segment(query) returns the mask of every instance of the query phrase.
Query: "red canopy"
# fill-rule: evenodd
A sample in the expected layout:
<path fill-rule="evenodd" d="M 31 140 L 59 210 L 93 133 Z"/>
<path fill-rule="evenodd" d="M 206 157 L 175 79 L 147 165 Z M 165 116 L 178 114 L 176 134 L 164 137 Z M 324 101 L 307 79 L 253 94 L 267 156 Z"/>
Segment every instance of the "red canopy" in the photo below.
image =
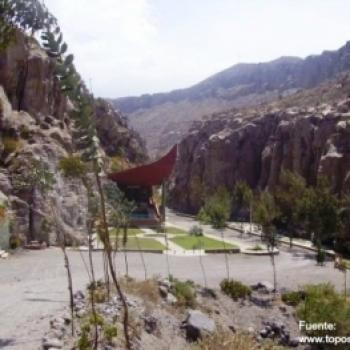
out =
<path fill-rule="evenodd" d="M 109 179 L 123 185 L 138 186 L 152 186 L 161 185 L 163 181 L 169 177 L 174 167 L 177 155 L 177 145 L 175 145 L 164 157 L 153 163 L 133 168 L 123 171 L 107 175 Z"/>

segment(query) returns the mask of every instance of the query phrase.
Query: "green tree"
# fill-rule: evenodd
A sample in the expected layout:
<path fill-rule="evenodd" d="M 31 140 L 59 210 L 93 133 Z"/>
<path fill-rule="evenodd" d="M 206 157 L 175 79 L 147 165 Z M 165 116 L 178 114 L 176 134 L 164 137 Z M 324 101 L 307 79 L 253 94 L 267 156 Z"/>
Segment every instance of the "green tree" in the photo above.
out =
<path fill-rule="evenodd" d="M 249 210 L 250 231 L 252 231 L 252 216 L 253 202 L 253 198 L 254 198 L 252 189 L 249 186 L 246 182 L 241 180 L 236 182 L 233 195 L 233 200 L 234 204 L 238 211 L 245 210 Z"/>
<path fill-rule="evenodd" d="M 47 9 L 43 2 L 38 0 L 0 0 L 0 51 L 6 49 L 11 43 L 15 41 L 16 35 L 16 29 L 20 29 L 29 33 L 33 36 L 37 32 L 57 23 L 56 19 Z"/>
<path fill-rule="evenodd" d="M 120 229 L 123 229 L 122 244 L 124 252 L 124 257 L 126 269 L 126 276 L 128 276 L 128 264 L 127 251 L 126 246 L 128 238 L 128 229 L 130 224 L 130 220 L 131 214 L 135 208 L 135 203 L 129 200 L 122 191 L 120 191 L 117 185 L 113 183 L 107 183 L 104 187 L 108 203 L 110 208 L 108 217 L 110 223 L 117 231 L 115 246 L 116 251 L 119 247 L 118 234 Z M 138 245 L 143 266 L 145 275 L 145 279 L 147 279 L 147 270 L 143 254 L 140 247 L 138 238 L 136 235 L 135 239 Z"/>
<path fill-rule="evenodd" d="M 317 255 L 318 256 L 322 255 L 322 245 L 326 242 L 333 241 L 340 226 L 340 219 L 339 215 L 340 203 L 339 199 L 333 194 L 329 181 L 325 178 L 322 177 L 318 179 L 318 185 L 314 188 L 308 188 L 303 199 L 301 206 L 302 218 L 305 222 L 305 226 L 318 250 Z"/>
<path fill-rule="evenodd" d="M 203 209 L 200 211 L 208 217 L 210 224 L 215 228 L 224 228 L 226 225 L 226 223 L 230 217 L 231 211 L 231 201 L 229 193 L 224 187 L 219 187 L 214 193 L 206 199 Z"/>
<path fill-rule="evenodd" d="M 305 180 L 299 175 L 287 170 L 283 170 L 280 176 L 279 184 L 275 190 L 274 193 L 275 200 L 280 212 L 279 221 L 286 230 L 290 239 L 290 248 L 292 248 L 296 229 L 300 226 L 303 214 L 303 202 L 307 189 Z"/>

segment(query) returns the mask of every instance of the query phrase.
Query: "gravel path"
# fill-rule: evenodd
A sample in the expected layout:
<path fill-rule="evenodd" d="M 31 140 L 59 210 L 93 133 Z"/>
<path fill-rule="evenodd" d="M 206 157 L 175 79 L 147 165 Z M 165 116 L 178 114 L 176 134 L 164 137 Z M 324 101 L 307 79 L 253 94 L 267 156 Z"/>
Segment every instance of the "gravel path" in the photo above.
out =
<path fill-rule="evenodd" d="M 0 348 L 6 349 L 25 350 L 39 349 L 41 338 L 48 327 L 49 318 L 67 305 L 68 296 L 65 270 L 63 266 L 63 259 L 60 250 L 56 248 L 51 248 L 43 251 L 25 251 L 0 262 Z M 333 269 L 333 263 L 329 262 L 323 267 L 316 266 L 312 253 L 296 249 L 291 252 L 286 248 L 282 248 L 276 260 L 279 286 L 294 288 L 307 283 L 317 283 L 330 281 L 338 287 L 342 288 L 343 278 L 341 273 Z M 229 255 L 229 260 L 231 276 L 246 283 L 253 283 L 263 280 L 271 281 L 272 273 L 269 257 L 248 256 L 240 254 Z M 199 283 L 203 283 L 199 260 L 195 257 L 183 257 L 169 256 L 171 274 L 182 279 L 191 279 Z M 226 273 L 224 255 L 208 254 L 203 259 L 209 285 L 216 288 Z M 84 256 L 87 262 L 87 252 L 81 253 L 74 251 L 69 251 L 73 272 L 74 283 L 76 289 L 84 288 L 88 281 L 87 274 L 81 257 Z M 149 275 L 166 275 L 166 256 L 157 254 L 144 254 Z M 144 274 L 139 253 L 129 253 L 129 272 L 132 277 L 143 279 Z M 186 228 L 194 223 L 191 219 L 177 217 L 170 213 L 169 220 L 173 223 Z M 102 256 L 101 252 L 95 252 L 94 257 L 97 275 L 102 278 Z M 124 273 L 123 255 L 116 259 L 120 272 Z M 236 240 L 240 239 L 240 234 L 231 231 L 226 233 L 232 235 Z M 243 241 L 254 243 L 257 238 L 245 237 Z"/>

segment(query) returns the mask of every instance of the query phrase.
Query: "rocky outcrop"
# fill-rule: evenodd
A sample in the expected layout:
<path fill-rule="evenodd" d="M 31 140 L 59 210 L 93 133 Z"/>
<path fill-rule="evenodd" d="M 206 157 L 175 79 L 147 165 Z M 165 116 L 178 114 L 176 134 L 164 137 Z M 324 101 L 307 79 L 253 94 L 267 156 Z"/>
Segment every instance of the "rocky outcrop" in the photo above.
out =
<path fill-rule="evenodd" d="M 18 32 L 16 42 L 0 55 L 0 190 L 8 197 L 9 205 L 13 218 L 11 226 L 12 233 L 27 241 L 28 235 L 29 221 L 33 220 L 35 239 L 54 243 L 56 239 L 54 231 L 49 223 L 55 218 L 55 222 L 67 235 L 72 241 L 81 242 L 86 236 L 86 227 L 85 222 L 87 206 L 85 189 L 80 181 L 64 178 L 58 168 L 60 159 L 70 154 L 74 148 L 72 125 L 69 115 L 72 105 L 60 90 L 54 75 L 55 64 L 40 47 L 36 41 Z M 129 129 L 124 119 L 119 115 L 104 100 L 97 100 L 95 104 L 96 112 L 96 123 L 102 148 L 101 153 L 108 156 L 121 155 L 130 163 L 139 163 L 145 159 L 144 147 L 140 138 L 135 132 Z M 29 171 L 32 159 L 40 159 L 55 176 L 55 183 L 52 191 L 46 195 L 37 190 L 35 194 L 35 209 L 32 220 L 30 216 L 28 202 L 33 193 L 15 186 L 15 179 Z"/>
<path fill-rule="evenodd" d="M 253 106 L 292 94 L 299 90 L 314 87 L 327 80 L 333 78 L 340 73 L 350 69 L 350 41 L 338 50 L 334 51 L 326 51 L 319 55 L 313 55 L 303 59 L 295 57 L 284 57 L 268 62 L 253 64 L 238 64 L 218 73 L 199 83 L 189 88 L 172 91 L 168 93 L 147 94 L 137 97 L 131 97 L 119 98 L 112 101 L 115 107 L 128 115 L 132 126 L 137 130 L 146 141 L 149 152 L 156 153 L 180 141 L 189 129 L 192 122 L 201 119 L 202 116 L 233 108 L 239 108 L 247 106 Z"/>
<path fill-rule="evenodd" d="M 111 105 L 102 99 L 98 99 L 95 104 L 96 124 L 99 139 L 104 150 L 108 156 L 122 155 L 128 159 L 132 163 L 141 163 L 147 160 L 147 156 L 145 152 L 145 146 L 143 141 L 137 132 L 136 132 L 128 126 L 127 121 L 121 114 L 117 113 Z"/>
<path fill-rule="evenodd" d="M 196 213 L 202 204 L 203 194 L 220 186 L 224 186 L 231 191 L 238 180 L 245 180 L 252 188 L 259 189 L 273 188 L 277 184 L 281 169 L 289 169 L 303 176 L 309 184 L 314 184 L 319 174 L 327 175 L 332 181 L 335 191 L 341 191 L 347 189 L 349 185 L 350 169 L 350 140 L 349 136 L 350 128 L 350 100 L 343 100 L 334 105 L 323 105 L 313 108 L 293 108 L 276 110 L 263 114 L 223 113 L 196 124 L 185 139 L 181 143 L 179 149 L 179 156 L 173 182 L 170 193 L 170 203 L 173 208 L 189 212 Z"/>

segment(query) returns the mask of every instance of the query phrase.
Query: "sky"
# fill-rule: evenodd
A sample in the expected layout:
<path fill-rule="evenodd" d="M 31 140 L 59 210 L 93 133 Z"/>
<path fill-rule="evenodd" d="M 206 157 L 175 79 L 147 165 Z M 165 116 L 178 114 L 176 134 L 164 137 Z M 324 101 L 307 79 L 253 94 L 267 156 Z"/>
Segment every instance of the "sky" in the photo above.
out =
<path fill-rule="evenodd" d="M 188 87 L 208 77 L 237 63 L 263 62 L 283 56 L 294 56 L 305 57 L 311 54 L 318 54 L 325 50 L 336 50 L 350 40 L 350 0 L 97 0 L 45 0 L 47 7 L 57 17 L 70 51 L 74 54 L 77 68 L 88 85 L 96 96 L 113 98 L 159 92 Z"/>

